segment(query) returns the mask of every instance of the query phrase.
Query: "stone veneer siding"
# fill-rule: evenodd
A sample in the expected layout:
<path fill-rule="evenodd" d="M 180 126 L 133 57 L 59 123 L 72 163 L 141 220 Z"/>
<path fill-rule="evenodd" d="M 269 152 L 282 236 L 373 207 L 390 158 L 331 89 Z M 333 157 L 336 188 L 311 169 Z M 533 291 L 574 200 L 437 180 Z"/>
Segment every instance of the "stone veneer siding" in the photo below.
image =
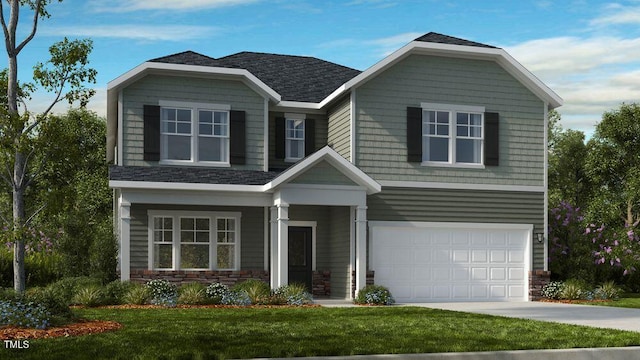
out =
<path fill-rule="evenodd" d="M 535 270 L 529 272 L 529 301 L 537 301 L 542 299 L 542 289 L 545 285 L 549 283 L 550 279 L 551 272 L 542 270 Z"/>
<path fill-rule="evenodd" d="M 130 281 L 138 283 L 142 283 L 156 279 L 164 279 L 175 285 L 179 286 L 188 283 L 197 282 L 205 284 L 216 283 L 221 283 L 230 287 L 247 280 L 252 279 L 260 280 L 268 284 L 270 280 L 269 272 L 261 270 L 220 271 L 165 271 L 143 270 L 132 270 L 130 276 Z M 331 295 L 331 271 L 316 271 L 313 273 L 312 286 L 313 286 L 312 293 L 313 297 L 327 297 Z"/>

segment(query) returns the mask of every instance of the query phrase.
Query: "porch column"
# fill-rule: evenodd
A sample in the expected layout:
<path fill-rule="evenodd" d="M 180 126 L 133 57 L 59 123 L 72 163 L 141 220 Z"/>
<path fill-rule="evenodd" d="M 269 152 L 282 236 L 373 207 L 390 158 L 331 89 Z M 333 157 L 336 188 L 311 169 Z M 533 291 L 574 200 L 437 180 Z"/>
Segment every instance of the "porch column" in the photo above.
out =
<path fill-rule="evenodd" d="M 278 286 L 278 274 L 277 267 L 279 263 L 278 258 L 278 230 L 277 226 L 278 222 L 278 208 L 274 206 L 270 208 L 270 243 L 271 247 L 270 252 L 270 285 L 272 289 L 276 289 Z"/>
<path fill-rule="evenodd" d="M 130 204 L 121 198 L 120 197 L 119 222 L 120 222 L 119 226 L 120 258 L 120 276 L 122 281 L 128 281 L 130 278 L 130 223 L 131 219 L 130 214 Z"/>
<path fill-rule="evenodd" d="M 277 271 L 277 275 L 276 288 L 288 284 L 288 223 L 289 219 L 288 214 L 289 205 L 285 203 L 281 203 L 277 205 L 277 240 L 278 246 L 277 251 L 278 263 L 276 271 Z"/>
<path fill-rule="evenodd" d="M 356 293 L 366 285 L 366 273 L 367 269 L 366 260 L 367 255 L 366 242 L 366 227 L 367 219 L 366 214 L 367 206 L 357 206 L 356 211 L 356 224 L 355 228 L 356 246 L 355 252 L 356 252 L 355 258 L 356 274 L 355 280 L 356 284 Z"/>

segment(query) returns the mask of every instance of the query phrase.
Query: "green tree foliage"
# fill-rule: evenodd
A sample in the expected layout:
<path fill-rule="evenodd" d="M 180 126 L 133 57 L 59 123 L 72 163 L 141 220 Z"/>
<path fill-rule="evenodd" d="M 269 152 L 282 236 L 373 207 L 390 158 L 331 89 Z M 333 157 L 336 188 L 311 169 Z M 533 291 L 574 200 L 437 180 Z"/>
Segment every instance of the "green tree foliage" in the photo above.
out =
<path fill-rule="evenodd" d="M 47 229 L 62 229 L 62 234 L 58 242 L 58 250 L 63 258 L 63 274 L 67 276 L 78 276 L 89 275 L 98 277 L 107 282 L 115 279 L 117 245 L 113 236 L 112 217 L 112 194 L 108 186 L 108 167 L 106 163 L 106 122 L 94 113 L 81 108 L 71 110 L 65 115 L 55 116 L 43 126 L 37 140 L 44 166 L 39 179 L 33 186 L 34 203 L 41 204 L 43 210 L 38 215 L 37 222 Z"/>
<path fill-rule="evenodd" d="M 587 155 L 587 147 L 585 143 L 585 134 L 579 131 L 569 129 L 557 133 L 554 138 L 553 146 L 550 150 L 549 155 L 549 168 L 548 173 L 549 195 L 549 201 L 550 207 L 558 206 L 561 202 L 565 201 L 575 206 L 583 208 L 586 206 L 589 200 L 591 189 L 591 184 L 590 180 L 587 176 L 585 168 L 585 162 Z"/>
<path fill-rule="evenodd" d="M 640 219 L 640 106 L 636 104 L 622 104 L 619 109 L 604 113 L 602 121 L 597 125 L 594 135 L 587 145 L 588 151 L 586 159 L 586 172 L 594 186 L 594 193 L 588 208 L 587 218 L 590 222 L 607 224 L 608 227 L 621 228 L 626 224 L 633 224 Z"/>
<path fill-rule="evenodd" d="M 49 47 L 51 57 L 47 62 L 37 64 L 34 68 L 33 80 L 45 90 L 54 95 L 48 108 L 40 114 L 32 114 L 28 109 L 27 90 L 35 87 L 31 84 L 21 86 L 18 82 L 18 55 L 36 35 L 40 19 L 50 17 L 47 7 L 53 0 L 0 0 L 0 25 L 3 31 L 8 63 L 6 75 L 6 96 L 1 96 L 0 121 L 0 146 L 3 178 L 11 190 L 13 246 L 14 289 L 18 292 L 25 291 L 25 234 L 35 213 L 28 216 L 28 205 L 25 200 L 26 193 L 37 177 L 40 165 L 31 163 L 38 149 L 33 146 L 34 133 L 38 133 L 40 126 L 49 120 L 50 111 L 57 103 L 66 100 L 70 103 L 78 101 L 83 107 L 93 94 L 93 90 L 84 87 L 84 82 L 95 83 L 96 71 L 88 67 L 88 56 L 92 48 L 91 40 L 63 40 Z M 26 21 L 20 17 L 22 11 L 31 12 L 31 18 Z M 27 32 L 19 31 L 23 26 L 27 26 Z"/>

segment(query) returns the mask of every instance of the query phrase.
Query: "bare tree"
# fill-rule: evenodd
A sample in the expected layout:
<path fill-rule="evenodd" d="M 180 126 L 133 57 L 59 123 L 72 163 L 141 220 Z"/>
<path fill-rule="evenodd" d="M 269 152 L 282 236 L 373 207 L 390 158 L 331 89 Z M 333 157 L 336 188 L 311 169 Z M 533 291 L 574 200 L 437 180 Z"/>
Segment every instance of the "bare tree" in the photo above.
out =
<path fill-rule="evenodd" d="M 14 270 L 14 289 L 18 292 L 24 292 L 26 284 L 24 263 L 25 249 L 24 231 L 31 218 L 27 218 L 25 207 L 25 192 L 38 174 L 38 167 L 29 166 L 35 152 L 30 140 L 32 133 L 49 120 L 50 112 L 57 103 L 67 99 L 70 103 L 79 100 L 82 107 L 95 92 L 82 86 L 86 82 L 95 82 L 96 71 L 87 67 L 88 63 L 88 56 L 92 49 L 92 42 L 88 40 L 63 40 L 51 46 L 49 51 L 52 58 L 45 63 L 38 63 L 34 68 L 34 82 L 54 95 L 49 106 L 40 114 L 32 114 L 27 107 L 29 89 L 35 89 L 35 84 L 26 84 L 22 86 L 18 83 L 18 55 L 35 36 L 37 32 L 39 20 L 51 17 L 46 9 L 52 0 L 0 0 L 0 23 L 3 29 L 8 60 L 6 99 L 0 121 L 1 146 L 6 160 L 6 173 L 1 176 L 12 189 L 13 236 L 14 256 L 13 266 Z M 21 10 L 32 12 L 31 30 L 23 40 L 16 39 Z"/>

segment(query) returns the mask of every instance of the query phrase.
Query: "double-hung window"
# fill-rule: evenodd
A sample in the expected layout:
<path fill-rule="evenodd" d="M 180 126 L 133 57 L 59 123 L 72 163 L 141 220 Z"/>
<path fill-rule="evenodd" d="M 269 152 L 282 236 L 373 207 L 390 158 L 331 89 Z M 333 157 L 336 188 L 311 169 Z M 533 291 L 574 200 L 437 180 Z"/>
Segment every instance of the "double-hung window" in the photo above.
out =
<path fill-rule="evenodd" d="M 286 155 L 285 160 L 290 161 L 296 161 L 302 159 L 305 155 L 305 119 L 286 119 L 286 130 L 285 143 Z"/>
<path fill-rule="evenodd" d="M 149 211 L 149 268 L 157 270 L 235 270 L 239 269 L 240 239 L 240 213 L 221 213 Z"/>
<path fill-rule="evenodd" d="M 462 165 L 479 166 L 483 165 L 484 117 L 484 108 L 480 107 L 433 104 L 422 104 L 423 163 L 435 165 Z"/>
<path fill-rule="evenodd" d="M 166 102 L 161 102 L 160 118 L 161 152 L 160 160 L 167 163 L 176 162 L 204 163 L 209 164 L 229 164 L 229 113 L 230 107 L 226 105 Z"/>

